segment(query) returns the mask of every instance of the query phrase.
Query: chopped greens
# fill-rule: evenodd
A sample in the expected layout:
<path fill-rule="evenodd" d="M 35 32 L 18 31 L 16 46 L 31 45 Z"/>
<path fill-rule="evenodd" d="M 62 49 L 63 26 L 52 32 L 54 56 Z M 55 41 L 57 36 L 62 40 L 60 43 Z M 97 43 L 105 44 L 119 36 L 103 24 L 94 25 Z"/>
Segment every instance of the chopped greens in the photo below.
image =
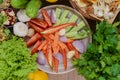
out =
<path fill-rule="evenodd" d="M 113 24 L 113 25 L 108 23 L 107 21 L 105 21 L 101 22 L 102 23 L 96 25 L 96 31 L 94 34 L 93 32 L 92 43 L 89 44 L 87 49 L 86 53 L 82 55 L 81 59 L 74 59 L 73 64 L 75 68 L 76 66 L 78 73 L 79 74 L 84 75 L 86 79 L 87 80 L 120 80 L 120 46 L 119 48 L 120 44 L 120 35 L 118 33 L 117 25 L 118 23 Z"/>
<path fill-rule="evenodd" d="M 0 4 L 4 3 L 3 2 L 3 0 L 0 0 Z"/>
<path fill-rule="evenodd" d="M 11 32 L 10 30 L 6 28 L 5 30 L 4 28 L 4 34 L 5 32 L 6 36 L 9 36 Z"/>
<path fill-rule="evenodd" d="M 36 60 L 36 55 L 31 56 L 30 54 L 31 54 L 29 49 L 27 48 L 26 44 L 23 40 L 22 38 L 19 38 L 15 36 L 13 36 L 12 39 L 8 40 L 9 41 L 4 41 L 0 43 L 0 80 L 28 80 L 28 74 L 33 71 L 37 69 Z"/>
<path fill-rule="evenodd" d="M 3 27 L 4 22 L 7 21 L 7 16 L 4 12 L 2 13 L 1 11 L 0 16 L 0 27 Z"/>

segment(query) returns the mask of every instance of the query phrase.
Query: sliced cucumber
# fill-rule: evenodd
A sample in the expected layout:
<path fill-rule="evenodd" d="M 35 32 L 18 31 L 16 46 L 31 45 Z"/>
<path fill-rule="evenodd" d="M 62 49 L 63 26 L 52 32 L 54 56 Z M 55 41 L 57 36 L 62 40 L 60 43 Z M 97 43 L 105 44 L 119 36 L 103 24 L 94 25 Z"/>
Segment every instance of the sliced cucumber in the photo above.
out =
<path fill-rule="evenodd" d="M 60 8 L 56 8 L 56 12 L 55 13 L 57 18 L 59 18 L 61 13 L 61 9 Z"/>
<path fill-rule="evenodd" d="M 61 21 L 60 19 L 57 19 L 57 21 L 55 25 L 55 26 L 58 25 L 63 24 L 68 22 L 68 20 L 69 19 L 65 18 Z"/>
<path fill-rule="evenodd" d="M 65 17 L 61 22 L 61 24 L 67 23 L 68 21 L 67 17 L 66 19 Z"/>
<path fill-rule="evenodd" d="M 57 18 L 57 20 L 55 24 L 53 25 L 55 26 L 59 25 L 61 23 L 60 19 Z"/>
<path fill-rule="evenodd" d="M 68 10 L 64 10 L 61 16 L 60 15 L 60 20 L 64 20 L 62 19 L 66 18 L 67 14 L 68 16 L 69 11 Z"/>
<path fill-rule="evenodd" d="M 78 27 L 73 27 L 68 33 L 76 31 L 78 31 L 84 27 L 85 25 L 86 24 L 82 21 L 76 26 Z"/>
<path fill-rule="evenodd" d="M 68 32 L 66 34 L 67 37 L 72 37 L 76 35 L 77 35 L 78 31 L 81 29 L 85 26 L 85 24 L 82 20 L 77 26 L 73 28 Z"/>
<path fill-rule="evenodd" d="M 76 22 L 76 21 L 78 18 L 78 16 L 74 15 L 72 15 L 68 22 Z M 67 32 L 71 30 L 73 26 L 70 26 L 66 28 L 66 32 Z"/>
<path fill-rule="evenodd" d="M 68 10 L 64 10 L 60 18 L 61 22 L 61 24 L 63 24 L 65 19 L 66 19 L 67 16 L 69 12 Z"/>
<path fill-rule="evenodd" d="M 77 31 L 69 32 L 71 33 L 66 33 L 66 36 L 71 39 L 83 39 L 87 37 L 88 37 L 88 36 L 90 32 L 90 30 L 89 29 L 85 29 L 79 32 Z"/>
<path fill-rule="evenodd" d="M 86 33 L 79 33 L 73 37 L 70 37 L 70 39 L 83 39 L 88 37 L 88 34 Z"/>
<path fill-rule="evenodd" d="M 57 19 L 56 23 L 54 24 L 55 26 L 60 24 L 61 22 L 59 18 L 61 13 L 61 9 L 60 8 L 56 8 L 55 14 Z"/>
<path fill-rule="evenodd" d="M 70 38 L 73 37 L 79 33 L 76 31 L 74 32 L 66 33 L 66 35 L 65 33 L 66 37 Z"/>
<path fill-rule="evenodd" d="M 76 21 L 78 18 L 79 17 L 73 14 L 69 20 L 68 22 L 76 22 Z"/>

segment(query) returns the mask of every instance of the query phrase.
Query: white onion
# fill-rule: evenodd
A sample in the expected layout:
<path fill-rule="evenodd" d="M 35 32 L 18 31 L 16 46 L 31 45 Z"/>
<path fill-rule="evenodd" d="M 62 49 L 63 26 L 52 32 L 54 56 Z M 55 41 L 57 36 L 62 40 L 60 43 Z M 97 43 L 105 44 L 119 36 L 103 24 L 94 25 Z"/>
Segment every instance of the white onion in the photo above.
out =
<path fill-rule="evenodd" d="M 65 29 L 61 29 L 59 32 L 60 37 L 61 36 L 64 36 L 66 32 L 66 30 Z"/>
<path fill-rule="evenodd" d="M 75 51 L 71 50 L 73 51 L 69 51 L 67 54 L 67 58 L 70 59 L 75 55 Z"/>

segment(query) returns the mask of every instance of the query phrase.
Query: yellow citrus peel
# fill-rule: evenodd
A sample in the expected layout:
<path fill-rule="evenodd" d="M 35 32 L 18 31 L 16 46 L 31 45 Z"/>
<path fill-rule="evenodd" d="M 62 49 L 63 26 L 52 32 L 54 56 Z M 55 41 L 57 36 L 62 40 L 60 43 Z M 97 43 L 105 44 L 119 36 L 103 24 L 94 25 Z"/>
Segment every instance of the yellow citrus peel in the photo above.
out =
<path fill-rule="evenodd" d="M 45 0 L 48 2 L 53 3 L 59 1 L 57 0 Z"/>
<path fill-rule="evenodd" d="M 45 72 L 37 70 L 36 72 L 33 72 L 28 75 L 29 80 L 48 80 L 48 76 Z"/>

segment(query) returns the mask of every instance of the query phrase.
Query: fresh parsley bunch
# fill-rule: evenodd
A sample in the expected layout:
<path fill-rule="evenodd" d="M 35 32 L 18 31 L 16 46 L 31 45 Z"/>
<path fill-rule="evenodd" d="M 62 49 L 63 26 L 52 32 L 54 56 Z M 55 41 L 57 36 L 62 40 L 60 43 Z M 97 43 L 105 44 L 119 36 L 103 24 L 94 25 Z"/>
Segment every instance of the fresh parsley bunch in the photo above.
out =
<path fill-rule="evenodd" d="M 78 74 L 84 75 L 86 79 L 87 80 L 120 80 L 120 36 L 119 36 L 117 27 L 119 23 L 120 22 L 118 22 L 114 24 L 113 25 L 108 23 L 107 21 L 105 21 L 101 22 L 102 23 L 96 25 L 96 30 L 94 34 L 93 32 L 92 39 L 92 43 L 89 44 L 87 49 L 86 53 L 82 55 L 81 59 L 74 59 L 73 63 L 74 65 L 74 67 L 76 67 L 78 71 Z"/>

